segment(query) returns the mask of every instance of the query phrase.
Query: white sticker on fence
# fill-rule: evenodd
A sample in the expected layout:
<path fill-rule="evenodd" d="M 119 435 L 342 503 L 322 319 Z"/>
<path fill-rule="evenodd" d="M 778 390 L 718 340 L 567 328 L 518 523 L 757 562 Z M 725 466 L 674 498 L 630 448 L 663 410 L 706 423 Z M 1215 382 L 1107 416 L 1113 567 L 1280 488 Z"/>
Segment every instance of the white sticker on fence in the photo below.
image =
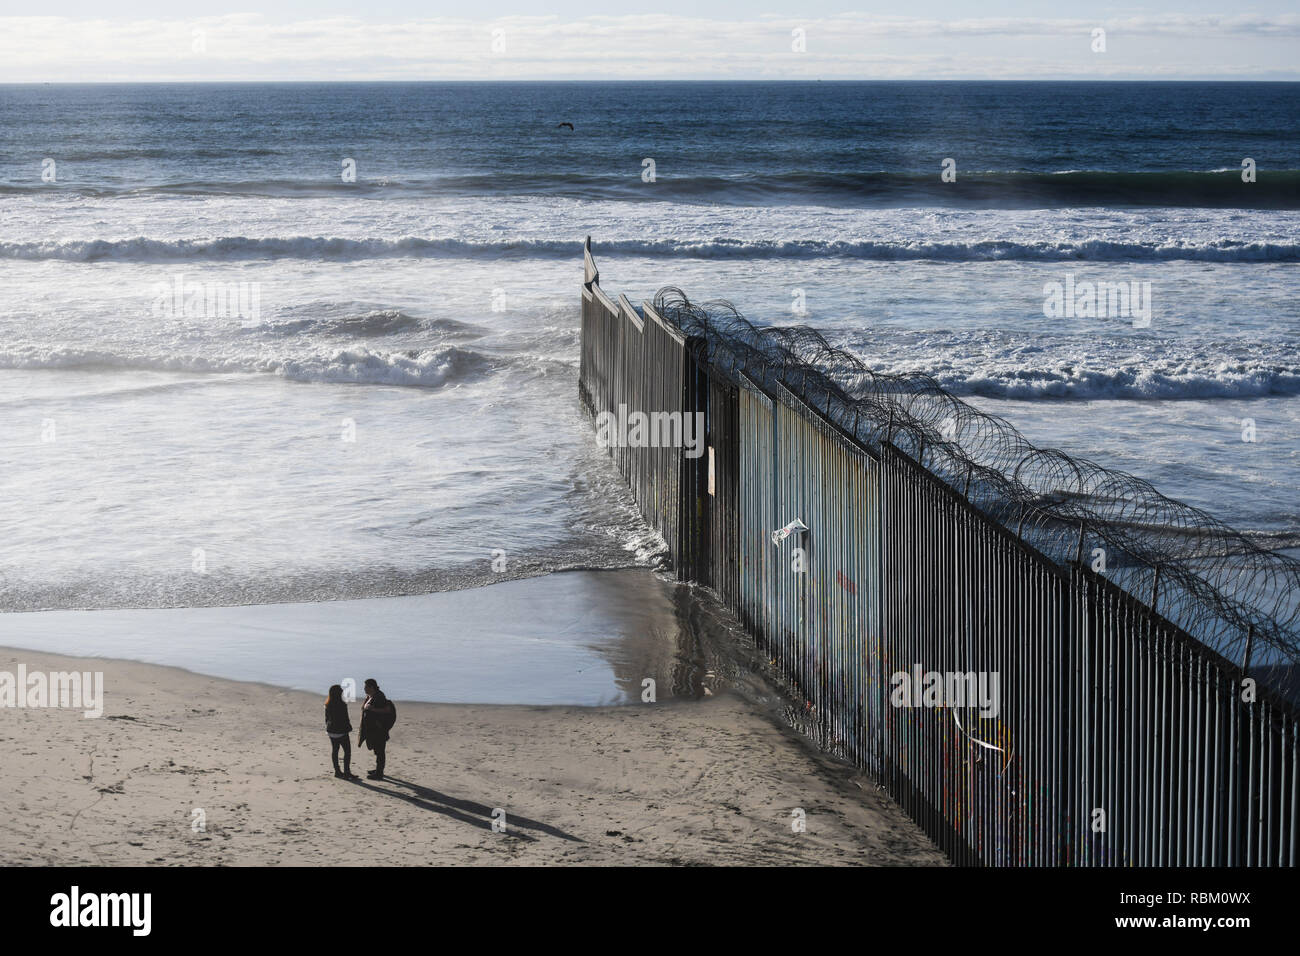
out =
<path fill-rule="evenodd" d="M 777 546 L 790 535 L 797 532 L 803 532 L 809 530 L 800 519 L 796 518 L 779 530 L 772 532 L 771 536 L 773 544 Z"/>

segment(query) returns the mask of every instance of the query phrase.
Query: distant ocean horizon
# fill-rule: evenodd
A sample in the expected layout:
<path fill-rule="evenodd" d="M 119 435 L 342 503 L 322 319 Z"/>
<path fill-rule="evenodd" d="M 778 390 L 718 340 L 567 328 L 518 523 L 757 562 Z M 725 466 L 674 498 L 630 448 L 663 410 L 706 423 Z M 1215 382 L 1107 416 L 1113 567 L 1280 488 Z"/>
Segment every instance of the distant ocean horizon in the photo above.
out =
<path fill-rule="evenodd" d="M 8 534 L 0 543 L 0 610 L 262 603 L 446 590 L 569 568 L 652 567 L 663 555 L 592 438 L 575 401 L 581 240 L 590 234 L 609 287 L 645 299 L 667 284 L 700 298 L 727 297 L 757 323 L 810 324 L 881 371 L 921 371 L 1044 444 L 1130 471 L 1280 549 L 1300 545 L 1300 303 L 1300 82 L 831 81 L 537 82 L 0 85 L 0 268 L 5 272 L 0 310 L 0 494 Z M 1047 289 L 1149 286 L 1150 316 L 1049 309 Z M 235 312 L 204 307 L 214 290 L 234 294 Z"/>

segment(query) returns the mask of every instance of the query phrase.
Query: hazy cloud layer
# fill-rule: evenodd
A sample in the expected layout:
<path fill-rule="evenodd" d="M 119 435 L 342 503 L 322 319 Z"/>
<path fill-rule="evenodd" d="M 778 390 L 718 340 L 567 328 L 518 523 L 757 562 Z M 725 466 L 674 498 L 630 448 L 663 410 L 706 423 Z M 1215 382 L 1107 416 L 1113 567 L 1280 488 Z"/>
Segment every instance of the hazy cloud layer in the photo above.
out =
<path fill-rule="evenodd" d="M 97 20 L 50 17 L 0 17 L 0 81 L 417 79 L 676 78 L 1150 78 L 1249 77 L 1300 79 L 1300 15 L 1210 15 L 1170 14 L 1092 20 L 1000 17 L 941 20 L 859 14 L 813 19 L 766 16 L 729 20 L 650 14 L 563 19 L 558 17 L 444 18 L 384 22 L 355 17 L 277 22 L 256 14 L 168 20 Z M 1094 51 L 1094 29 L 1105 29 L 1105 52 Z M 803 31 L 805 49 L 799 52 L 795 30 Z"/>

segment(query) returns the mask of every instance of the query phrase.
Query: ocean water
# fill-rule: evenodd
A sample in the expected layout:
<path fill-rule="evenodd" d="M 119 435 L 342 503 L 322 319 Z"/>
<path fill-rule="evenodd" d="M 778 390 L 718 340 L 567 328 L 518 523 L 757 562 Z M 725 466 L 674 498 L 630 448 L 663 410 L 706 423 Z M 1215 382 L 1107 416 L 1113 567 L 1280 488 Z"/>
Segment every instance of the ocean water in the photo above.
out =
<path fill-rule="evenodd" d="M 596 444 L 575 399 L 582 238 L 591 234 L 604 286 L 638 301 L 671 283 L 700 298 L 728 297 L 758 323 L 810 323 L 881 370 L 924 370 L 965 399 L 1004 416 L 1034 440 L 1128 470 L 1285 550 L 1300 542 L 1300 234 L 1300 84 L 620 83 L 0 87 L 0 610 L 127 608 L 313 601 L 442 591 L 563 569 L 653 566 L 662 554 Z M 1048 288 L 1136 282 L 1147 316 L 1050 314 Z M 1255 160 L 1256 182 L 1242 182 L 1243 159 Z M 944 159 L 955 160 L 956 182 L 941 180 Z"/>

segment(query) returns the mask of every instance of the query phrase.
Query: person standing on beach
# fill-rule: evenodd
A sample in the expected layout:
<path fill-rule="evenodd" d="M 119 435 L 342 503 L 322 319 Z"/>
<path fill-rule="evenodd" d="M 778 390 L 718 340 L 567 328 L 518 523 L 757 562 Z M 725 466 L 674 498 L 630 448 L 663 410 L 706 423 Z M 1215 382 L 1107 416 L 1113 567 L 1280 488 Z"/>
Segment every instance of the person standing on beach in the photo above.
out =
<path fill-rule="evenodd" d="M 342 686 L 337 684 L 330 687 L 325 704 L 326 731 L 331 741 L 331 757 L 336 778 L 354 780 L 359 778 L 350 772 L 351 747 L 349 735 L 352 729 L 347 705 L 343 698 Z M 343 749 L 344 761 L 342 773 L 339 766 L 339 749 Z"/>
<path fill-rule="evenodd" d="M 380 689 L 375 679 L 371 678 L 365 681 L 364 686 L 367 696 L 363 705 L 359 737 L 359 745 L 366 744 L 374 751 L 376 762 L 376 769 L 367 773 L 367 778 L 375 780 L 383 780 L 386 754 L 385 750 L 390 730 L 396 719 L 395 708 Z"/>

